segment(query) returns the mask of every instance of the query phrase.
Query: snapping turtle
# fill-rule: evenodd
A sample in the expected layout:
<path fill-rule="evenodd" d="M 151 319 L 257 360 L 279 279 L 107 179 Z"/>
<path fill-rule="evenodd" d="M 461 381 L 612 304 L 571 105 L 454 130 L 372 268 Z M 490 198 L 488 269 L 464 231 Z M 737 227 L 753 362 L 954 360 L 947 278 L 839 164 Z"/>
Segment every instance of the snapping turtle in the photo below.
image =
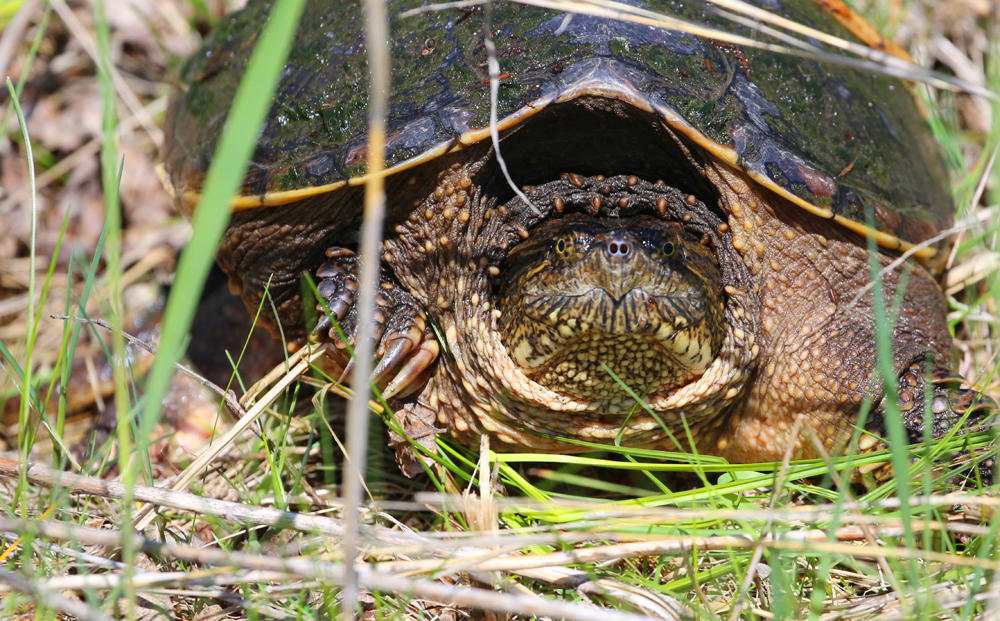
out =
<path fill-rule="evenodd" d="M 875 308 L 899 309 L 891 328 L 892 362 L 900 381 L 897 404 L 912 440 L 924 438 L 925 412 L 932 412 L 934 436 L 950 429 L 963 414 L 982 418 L 980 398 L 946 371 L 951 344 L 939 282 L 947 242 L 936 237 L 952 223 L 953 207 L 939 155 L 909 90 L 899 81 L 862 71 L 637 23 L 499 3 L 492 24 L 502 71 L 498 107 L 499 150 L 520 193 L 505 181 L 489 133 L 489 91 L 482 13 L 452 8 L 399 16 L 420 2 L 390 1 L 392 70 L 386 163 L 387 221 L 375 325 L 380 359 L 374 375 L 413 421 L 428 416 L 464 442 L 492 433 L 495 447 L 568 452 L 588 450 L 590 442 L 689 449 L 739 462 L 776 461 L 792 441 L 798 458 L 816 454 L 811 444 L 791 431 L 800 415 L 831 452 L 843 450 L 870 402 L 861 449 L 880 446 L 888 404 L 877 367 Z M 300 343 L 311 334 L 340 343 L 330 314 L 351 339 L 356 328 L 357 246 L 366 151 L 366 62 L 359 2 L 309 3 L 217 260 L 249 307 L 257 308 L 269 280 L 277 314 L 266 320 Z M 184 212 L 193 209 L 231 98 L 269 5 L 255 1 L 226 20 L 186 69 L 187 90 L 171 105 L 166 163 L 172 188 Z M 849 10 L 830 1 L 789 0 L 765 5 L 802 24 L 855 41 L 850 26 L 877 45 Z M 711 29 L 733 31 L 734 25 L 702 3 L 655 0 L 645 8 Z M 302 274 L 317 279 L 322 319 L 315 327 L 305 325 Z M 873 266 L 882 272 L 880 287 L 872 287 Z"/>

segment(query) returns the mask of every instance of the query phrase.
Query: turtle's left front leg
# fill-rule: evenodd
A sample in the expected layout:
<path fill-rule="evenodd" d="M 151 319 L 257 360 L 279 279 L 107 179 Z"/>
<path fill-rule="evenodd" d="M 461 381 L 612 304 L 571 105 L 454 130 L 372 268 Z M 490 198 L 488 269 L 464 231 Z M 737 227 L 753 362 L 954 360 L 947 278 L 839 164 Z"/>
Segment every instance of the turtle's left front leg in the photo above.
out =
<path fill-rule="evenodd" d="M 917 362 L 909 365 L 899 377 L 897 407 L 909 443 L 914 444 L 944 437 L 959 425 L 958 436 L 987 429 L 997 411 L 997 403 L 985 394 L 963 386 L 965 379 L 944 367 L 930 366 Z M 994 483 L 996 459 L 992 456 L 980 459 L 970 450 L 960 450 L 940 455 L 939 461 L 967 462 L 969 466 L 952 482 L 958 487 L 978 477 L 984 486 Z M 864 452 L 886 448 L 885 440 L 877 442 L 874 437 L 888 439 L 885 418 L 889 413 L 884 401 L 874 411 L 866 428 L 870 434 L 859 443 Z M 892 468 L 884 467 L 870 471 L 876 483 L 886 482 L 893 474 Z"/>

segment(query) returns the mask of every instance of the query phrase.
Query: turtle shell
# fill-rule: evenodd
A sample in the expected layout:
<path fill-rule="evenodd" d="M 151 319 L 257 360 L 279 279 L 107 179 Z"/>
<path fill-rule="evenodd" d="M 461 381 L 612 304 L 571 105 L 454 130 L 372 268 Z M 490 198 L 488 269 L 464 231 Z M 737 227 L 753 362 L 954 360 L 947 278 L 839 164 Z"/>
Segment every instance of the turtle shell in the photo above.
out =
<path fill-rule="evenodd" d="M 912 93 L 902 81 L 807 58 L 740 46 L 653 26 L 500 2 L 494 9 L 493 28 L 501 70 L 498 108 L 499 130 L 509 130 L 552 104 L 590 96 L 615 99 L 659 116 L 673 129 L 718 158 L 746 171 L 753 179 L 805 209 L 861 233 L 872 233 L 884 248 L 906 250 L 921 244 L 914 254 L 935 272 L 942 252 L 931 239 L 952 224 L 953 207 L 942 162 Z M 308 3 L 235 209 L 286 204 L 361 183 L 366 170 L 367 75 L 361 2 Z M 392 174 L 489 138 L 490 91 L 481 12 L 474 9 L 428 10 L 404 17 L 400 15 L 423 4 L 417 0 L 390 0 L 392 69 L 386 164 Z M 173 139 L 165 156 L 170 185 L 187 213 L 194 207 L 238 83 L 270 6 L 254 1 L 219 24 L 208 45 L 185 67 L 184 80 L 190 87 L 174 102 L 166 126 Z M 855 42 L 862 30 L 852 12 L 827 0 L 759 0 L 756 4 L 799 23 Z M 702 2 L 653 0 L 641 4 L 647 10 L 767 42 L 769 38 L 725 19 Z"/>

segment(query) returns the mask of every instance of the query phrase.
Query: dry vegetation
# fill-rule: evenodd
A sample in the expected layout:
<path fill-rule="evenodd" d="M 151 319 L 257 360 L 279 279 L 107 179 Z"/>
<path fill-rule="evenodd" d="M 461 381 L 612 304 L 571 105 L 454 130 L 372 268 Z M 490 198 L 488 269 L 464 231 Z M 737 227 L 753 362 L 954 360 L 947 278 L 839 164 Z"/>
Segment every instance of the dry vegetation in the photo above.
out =
<path fill-rule="evenodd" d="M 114 376 L 106 354 L 113 346 L 109 330 L 48 317 L 73 313 L 112 319 L 143 341 L 156 343 L 158 324 L 190 226 L 176 215 L 155 171 L 164 137 L 159 127 L 180 62 L 228 7 L 194 0 L 105 0 L 117 122 L 105 129 L 98 39 L 100 27 L 91 3 L 26 1 L 0 4 L 0 69 L 25 87 L 20 97 L 37 171 L 37 230 L 33 244 L 25 143 L 13 111 L 0 142 L 0 338 L 10 357 L 0 354 L 0 618 L 328 618 L 339 611 L 343 525 L 339 509 L 341 403 L 325 383 L 311 378 L 304 351 L 251 390 L 277 356 L 271 343 L 258 335 L 228 403 L 189 375 L 176 374 L 157 426 L 144 438 L 131 426 L 151 356 L 136 344 L 127 347 L 128 372 Z M 658 618 L 873 619 L 998 618 L 1000 594 L 994 550 L 1000 526 L 994 495 L 936 496 L 919 484 L 907 510 L 885 488 L 866 493 L 828 475 L 823 462 L 766 471 L 704 463 L 686 480 L 670 474 L 692 466 L 647 455 L 596 454 L 579 457 L 502 456 L 490 462 L 465 449 L 443 445 L 435 473 L 408 482 L 397 471 L 380 428 L 372 433 L 363 550 L 358 567 L 361 607 L 367 617 L 464 619 L 505 616 L 608 620 L 637 613 Z M 965 229 L 948 282 L 961 373 L 997 396 L 996 222 L 1000 193 L 992 163 L 1000 134 L 996 113 L 985 99 L 928 91 L 928 106 L 949 159 Z M 859 7 L 925 65 L 997 91 L 1000 13 L 992 0 L 875 0 Z M 227 388 L 231 369 L 222 349 L 239 353 L 249 327 L 225 301 L 215 298 L 196 325 L 194 357 L 208 380 Z M 108 239 L 89 277 L 107 219 L 108 195 L 100 150 L 112 131 L 120 168 L 121 237 Z M 135 442 L 132 466 L 139 485 L 121 485 L 116 442 Z M 29 354 L 35 394 L 27 417 L 22 410 L 20 369 Z M 42 317 L 30 345 L 31 308 Z M 29 470 L 16 467 L 26 456 L 35 465 Z"/>

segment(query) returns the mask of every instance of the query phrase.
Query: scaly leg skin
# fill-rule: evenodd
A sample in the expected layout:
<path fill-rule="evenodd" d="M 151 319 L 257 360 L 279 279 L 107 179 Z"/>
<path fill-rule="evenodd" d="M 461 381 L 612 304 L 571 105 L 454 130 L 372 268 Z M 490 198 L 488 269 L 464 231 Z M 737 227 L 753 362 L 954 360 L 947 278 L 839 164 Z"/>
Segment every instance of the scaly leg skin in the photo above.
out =
<path fill-rule="evenodd" d="M 925 375 L 923 364 L 913 362 L 899 378 L 898 408 L 909 443 L 921 443 L 928 436 L 932 439 L 944 437 L 966 417 L 958 435 L 987 429 L 998 406 L 993 399 L 977 391 L 962 387 L 966 380 L 943 367 L 934 367 Z M 965 463 L 966 467 L 947 484 L 951 487 L 964 488 L 977 485 L 977 476 L 984 486 L 992 484 L 995 479 L 994 471 L 996 459 L 992 456 L 980 460 L 968 449 L 940 455 L 938 459 L 941 463 Z M 887 448 L 885 441 L 877 438 L 887 438 L 884 420 L 885 408 L 880 405 L 873 414 L 872 422 L 868 426 L 869 436 L 862 437 L 860 444 L 862 453 Z M 873 464 L 859 469 L 868 486 L 877 486 L 889 480 L 894 475 L 892 467 L 881 464 Z M 925 428 L 929 421 L 929 431 Z"/>
<path fill-rule="evenodd" d="M 370 379 L 384 387 L 383 397 L 404 396 L 422 387 L 429 369 L 439 353 L 439 347 L 432 330 L 428 327 L 424 310 L 412 296 L 394 283 L 390 271 L 382 269 L 372 322 L 372 333 L 376 343 L 376 356 L 379 360 Z M 317 271 L 319 281 L 317 288 L 325 303 L 316 306 L 322 316 L 313 333 L 325 336 L 340 350 L 346 349 L 347 345 L 338 333 L 331 320 L 332 315 L 352 346 L 355 342 L 359 321 L 357 308 L 359 260 L 352 250 L 335 246 L 326 251 L 327 260 Z M 353 360 L 346 362 L 344 370 L 345 377 L 353 367 Z"/>

